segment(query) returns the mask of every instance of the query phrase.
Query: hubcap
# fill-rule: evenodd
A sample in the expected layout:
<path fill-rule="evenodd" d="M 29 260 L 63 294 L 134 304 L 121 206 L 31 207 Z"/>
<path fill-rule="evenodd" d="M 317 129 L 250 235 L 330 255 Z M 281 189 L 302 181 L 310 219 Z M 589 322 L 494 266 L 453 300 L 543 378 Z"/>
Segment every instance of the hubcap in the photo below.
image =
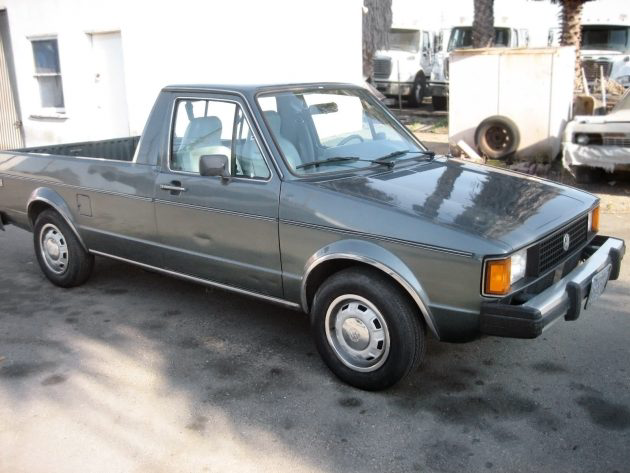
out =
<path fill-rule="evenodd" d="M 340 361 L 353 370 L 363 372 L 373 371 L 381 367 L 388 357 L 390 346 L 389 332 L 385 320 L 376 306 L 366 299 L 357 295 L 344 295 L 335 299 L 330 305 L 326 314 L 325 326 L 327 339 Z"/>
<path fill-rule="evenodd" d="M 40 247 L 43 260 L 48 269 L 57 274 L 62 274 L 68 269 L 69 253 L 66 238 L 56 226 L 52 224 L 45 224 L 40 231 Z"/>

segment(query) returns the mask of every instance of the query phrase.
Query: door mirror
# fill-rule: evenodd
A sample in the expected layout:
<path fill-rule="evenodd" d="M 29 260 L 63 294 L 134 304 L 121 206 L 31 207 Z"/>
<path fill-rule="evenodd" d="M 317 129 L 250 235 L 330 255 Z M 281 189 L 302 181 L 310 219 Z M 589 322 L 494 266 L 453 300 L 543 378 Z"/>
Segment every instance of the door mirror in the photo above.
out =
<path fill-rule="evenodd" d="M 203 176 L 219 176 L 223 178 L 228 178 L 231 176 L 229 168 L 229 161 L 227 156 L 220 154 L 215 154 L 211 155 L 204 155 L 200 157 L 199 167 L 200 175 Z"/>

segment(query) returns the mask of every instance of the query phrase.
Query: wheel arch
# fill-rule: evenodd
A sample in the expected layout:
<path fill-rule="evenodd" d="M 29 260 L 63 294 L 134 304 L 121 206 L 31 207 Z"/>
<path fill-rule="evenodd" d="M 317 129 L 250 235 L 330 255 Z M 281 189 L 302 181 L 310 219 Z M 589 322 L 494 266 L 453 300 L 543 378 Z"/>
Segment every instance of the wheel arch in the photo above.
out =
<path fill-rule="evenodd" d="M 418 309 L 428 328 L 435 337 L 439 339 L 439 333 L 427 303 L 428 298 L 421 284 L 410 269 L 395 255 L 384 248 L 374 243 L 358 240 L 342 240 L 322 248 L 307 261 L 301 286 L 301 304 L 304 311 L 309 312 L 316 291 L 326 279 L 337 272 L 352 266 L 364 266 L 377 270 L 391 279 L 409 296 Z"/>
<path fill-rule="evenodd" d="M 78 231 L 69 207 L 63 198 L 55 191 L 49 188 L 41 187 L 34 190 L 29 197 L 27 204 L 27 213 L 30 225 L 34 229 L 35 222 L 38 216 L 44 211 L 50 209 L 55 211 L 63 218 L 77 238 L 83 248 L 87 251 L 89 251 Z"/>

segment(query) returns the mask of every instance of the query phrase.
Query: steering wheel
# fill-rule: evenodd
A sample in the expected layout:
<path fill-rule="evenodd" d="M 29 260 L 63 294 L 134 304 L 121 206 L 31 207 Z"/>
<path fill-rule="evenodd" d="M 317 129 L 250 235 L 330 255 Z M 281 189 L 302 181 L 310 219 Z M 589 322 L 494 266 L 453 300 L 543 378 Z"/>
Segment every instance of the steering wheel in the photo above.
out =
<path fill-rule="evenodd" d="M 357 134 L 353 134 L 346 137 L 339 142 L 337 146 L 341 146 L 346 144 L 350 141 L 354 139 L 358 139 L 360 142 L 364 142 L 365 141 L 363 137 Z"/>

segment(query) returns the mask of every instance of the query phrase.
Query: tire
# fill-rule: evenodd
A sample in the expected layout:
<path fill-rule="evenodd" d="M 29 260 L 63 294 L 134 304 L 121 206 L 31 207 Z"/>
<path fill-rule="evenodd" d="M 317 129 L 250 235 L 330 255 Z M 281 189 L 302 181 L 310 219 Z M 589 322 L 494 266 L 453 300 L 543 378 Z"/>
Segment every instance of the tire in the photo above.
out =
<path fill-rule="evenodd" d="M 432 106 L 435 111 L 443 111 L 447 110 L 448 104 L 448 98 L 444 96 L 432 96 Z"/>
<path fill-rule="evenodd" d="M 66 288 L 78 286 L 84 283 L 90 277 L 94 263 L 94 257 L 83 248 L 75 234 L 63 218 L 55 210 L 45 210 L 37 217 L 34 227 L 34 241 L 35 253 L 40 267 L 45 276 L 55 285 Z"/>
<path fill-rule="evenodd" d="M 418 75 L 415 80 L 411 92 L 407 98 L 410 107 L 416 108 L 421 106 L 423 101 L 426 90 L 426 78 L 422 75 Z"/>
<path fill-rule="evenodd" d="M 311 330 L 318 350 L 324 362 L 339 379 L 357 388 L 372 391 L 388 388 L 401 380 L 418 367 L 424 357 L 426 346 L 425 328 L 416 308 L 399 286 L 376 270 L 360 268 L 348 268 L 332 275 L 320 286 L 315 295 L 311 312 Z"/>
<path fill-rule="evenodd" d="M 571 166 L 571 173 L 576 183 L 583 184 L 588 184 L 592 183 L 595 179 L 595 174 L 593 169 L 583 166 Z"/>
<path fill-rule="evenodd" d="M 520 135 L 518 129 L 512 120 L 505 117 L 496 116 L 487 118 L 480 123 L 475 132 L 475 143 L 481 154 L 493 159 L 504 159 L 515 153 L 518 148 L 520 140 Z"/>

